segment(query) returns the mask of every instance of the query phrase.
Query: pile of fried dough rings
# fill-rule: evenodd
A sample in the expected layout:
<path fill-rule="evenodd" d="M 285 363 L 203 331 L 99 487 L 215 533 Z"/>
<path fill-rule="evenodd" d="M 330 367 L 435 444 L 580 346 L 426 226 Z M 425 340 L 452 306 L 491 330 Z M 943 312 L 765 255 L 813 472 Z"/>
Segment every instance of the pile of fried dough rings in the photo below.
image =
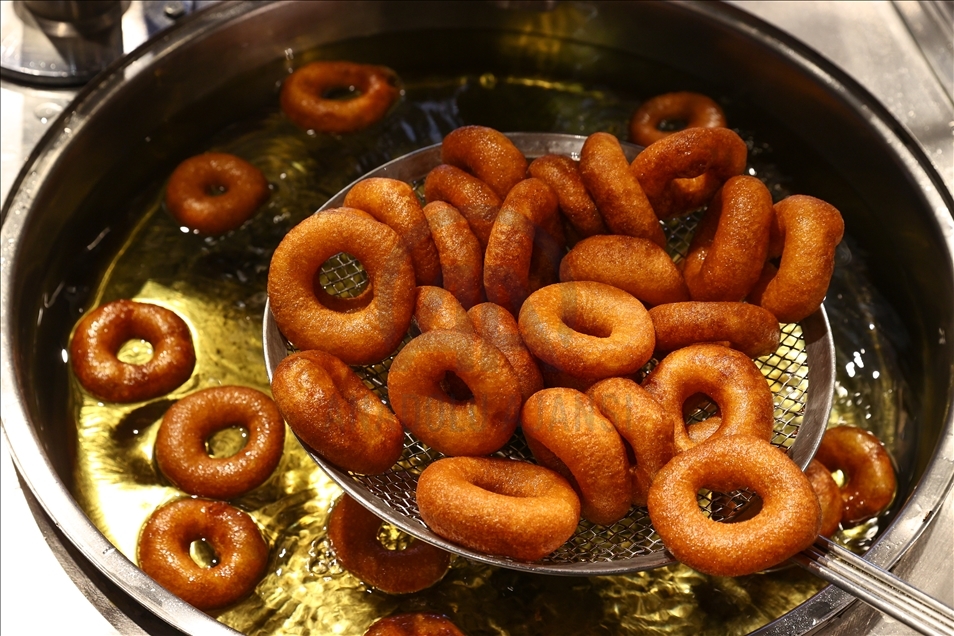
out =
<path fill-rule="evenodd" d="M 340 207 L 314 214 L 289 231 L 273 255 L 268 280 L 269 306 L 279 330 L 295 350 L 274 369 L 271 388 L 280 411 L 299 438 L 330 464 L 356 474 L 384 474 L 401 458 L 407 432 L 443 456 L 421 471 L 415 492 L 421 516 L 433 533 L 464 548 L 523 561 L 539 561 L 566 542 L 583 518 L 596 525 L 613 525 L 635 505 L 647 507 L 654 527 L 674 557 L 700 571 L 725 577 L 755 572 L 777 564 L 810 545 L 821 530 L 822 510 L 809 478 L 771 442 L 774 408 L 770 387 L 753 360 L 779 347 L 780 323 L 799 322 L 818 309 L 827 291 L 844 226 L 840 213 L 826 201 L 798 194 L 776 202 L 760 179 L 746 175 L 746 142 L 723 125 L 687 128 L 652 142 L 630 163 L 614 135 L 598 132 L 587 137 L 578 160 L 550 154 L 529 162 L 505 135 L 484 126 L 463 126 L 444 137 L 440 164 L 425 177 L 422 199 L 411 183 L 372 177 L 353 184 Z M 755 491 L 759 505 L 751 518 L 730 524 L 713 521 L 698 508 L 697 495 L 702 487 L 723 493 L 745 488 Z M 369 284 L 348 297 L 329 294 L 321 284 L 322 265 L 342 252 L 361 262 Z M 666 251 L 661 220 L 704 210 L 684 261 L 677 265 Z M 376 364 L 396 352 L 387 373 L 388 408 L 348 365 Z M 535 464 L 492 456 L 519 430 L 534 455 Z M 685 415 L 702 396 L 716 403 L 713 417 L 687 427 Z M 413 324 L 421 334 L 405 339 Z"/>

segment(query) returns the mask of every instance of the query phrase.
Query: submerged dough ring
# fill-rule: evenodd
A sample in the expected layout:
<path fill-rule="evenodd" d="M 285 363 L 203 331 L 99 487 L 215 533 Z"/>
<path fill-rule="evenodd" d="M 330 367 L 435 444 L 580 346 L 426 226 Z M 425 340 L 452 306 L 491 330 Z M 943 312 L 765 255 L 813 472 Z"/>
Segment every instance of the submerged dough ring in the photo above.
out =
<path fill-rule="evenodd" d="M 754 573 L 779 564 L 812 544 L 817 537 L 820 523 L 820 509 L 808 479 L 795 463 L 765 440 L 745 435 L 730 435 L 711 439 L 676 456 L 660 470 L 650 488 L 647 507 L 654 528 L 675 558 L 698 571 L 715 576 L 740 576 Z M 762 500 L 761 510 L 752 518 L 731 523 L 721 523 L 705 516 L 696 499 L 701 488 L 727 493 L 743 488 L 752 489 Z"/>
<path fill-rule="evenodd" d="M 445 330 L 435 330 L 420 335 L 409 342 L 393 359 L 388 375 L 388 391 L 392 407 L 400 422 L 421 441 L 445 455 L 485 455 L 499 450 L 510 438 L 516 427 L 522 401 L 517 377 L 505 356 L 494 346 L 475 335 Z M 449 371 L 454 374 L 466 384 L 473 396 L 459 401 L 447 395 L 440 385 Z"/>
<path fill-rule="evenodd" d="M 282 457 L 285 435 L 285 423 L 273 400 L 262 392 L 248 387 L 223 386 L 208 388 L 189 395 L 170 407 L 163 418 L 157 434 L 155 449 L 157 463 L 162 472 L 177 486 L 190 494 L 217 499 L 233 499 L 263 484 L 274 471 Z M 246 444 L 238 451 L 229 457 L 210 457 L 205 443 L 212 434 L 233 426 L 242 426 L 247 432 Z"/>
<path fill-rule="evenodd" d="M 828 468 L 816 459 L 812 459 L 806 468 L 805 473 L 811 484 L 821 509 L 821 526 L 819 532 L 821 536 L 831 537 L 839 528 L 843 515 L 844 505 L 841 490 Z"/>
<path fill-rule="evenodd" d="M 237 228 L 253 215 L 269 196 L 269 185 L 261 170 L 244 160 L 231 154 L 210 152 L 191 157 L 179 164 L 171 175 L 166 189 L 165 200 L 166 206 L 175 219 L 184 226 L 199 233 L 216 236 Z"/>
<path fill-rule="evenodd" d="M 400 95 L 394 72 L 384 67 L 359 64 L 343 61 L 318 61 L 306 65 L 293 72 L 283 83 L 280 95 L 280 103 L 283 111 L 298 127 L 329 133 L 344 133 L 353 132 L 367 127 L 381 119 Z M 354 87 L 361 94 L 351 99 L 329 99 L 324 96 L 328 91 L 340 88 L 347 89 Z"/>
<path fill-rule="evenodd" d="M 437 614 L 419 612 L 394 615 L 383 618 L 372 624 L 364 636 L 465 636 L 448 618 Z"/>
<path fill-rule="evenodd" d="M 889 456 L 880 440 L 870 432 L 857 427 L 839 426 L 828 429 L 824 434 L 815 458 L 830 471 L 841 470 L 847 479 L 840 490 L 844 506 L 843 520 L 850 524 L 855 524 L 880 514 L 893 500 L 897 485 L 894 469 Z"/>
<path fill-rule="evenodd" d="M 664 122 L 686 122 L 683 128 L 704 127 L 726 127 L 726 117 L 717 103 L 706 95 L 685 91 L 657 95 L 647 100 L 634 112 L 629 125 L 630 138 L 636 144 L 647 146 L 658 140 L 673 134 L 676 130 L 660 130 L 659 125 Z"/>
<path fill-rule="evenodd" d="M 518 322 L 520 332 L 528 348 L 538 359 L 573 377 L 593 380 L 631 374 L 640 369 L 651 357 L 655 342 L 654 332 L 648 312 L 640 302 L 628 293 L 602 283 L 586 281 L 553 284 L 535 291 L 525 302 L 520 312 Z"/>
<path fill-rule="evenodd" d="M 279 244 L 272 256 L 267 285 L 270 307 L 280 330 L 291 343 L 301 350 L 316 349 L 326 351 L 349 364 L 368 364 L 379 361 L 393 352 L 406 334 L 411 318 L 414 300 L 414 272 L 411 260 L 398 235 L 386 225 L 353 214 L 319 213 L 308 217 L 289 231 Z M 340 252 L 346 252 L 359 260 L 369 276 L 372 297 L 366 305 L 348 314 L 327 308 L 317 297 L 314 289 L 316 276 L 325 261 Z"/>
<path fill-rule="evenodd" d="M 78 324 L 70 344 L 70 357 L 72 368 L 82 386 L 95 396 L 108 401 L 125 403 L 143 401 L 163 395 L 182 385 L 191 375 L 195 365 L 196 357 L 189 326 L 172 311 L 152 304 L 120 299 L 101 306 L 85 315 Z M 134 339 L 147 340 L 154 350 L 151 359 L 142 364 L 124 363 L 116 357 L 123 343 Z"/>
<path fill-rule="evenodd" d="M 224 502 L 203 499 L 185 498 L 165 504 L 155 510 L 145 523 L 140 534 L 137 550 L 139 564 L 143 571 L 172 593 L 198 609 L 206 611 L 229 606 L 251 593 L 265 573 L 269 550 L 255 521 L 247 514 Z M 218 557 L 218 563 L 210 567 L 204 567 L 196 563 L 190 554 L 191 543 L 201 540 L 208 542 Z"/>
<path fill-rule="evenodd" d="M 431 587 L 443 578 L 450 565 L 451 553 L 419 540 L 414 540 L 404 549 L 389 549 L 380 542 L 378 535 L 383 521 L 347 494 L 343 494 L 333 507 L 328 518 L 327 528 L 328 538 L 338 561 L 343 568 L 368 585 L 390 594 L 409 594 Z"/>
<path fill-rule="evenodd" d="M 687 128 L 655 142 L 640 153 L 632 162 L 631 168 L 658 217 L 664 219 L 689 212 L 707 204 L 718 189 L 731 177 L 741 174 L 746 167 L 747 149 L 745 142 L 732 130 L 725 128 Z"/>
<path fill-rule="evenodd" d="M 772 393 L 765 378 L 750 358 L 743 353 L 716 344 L 695 344 L 675 351 L 663 358 L 641 385 L 661 404 L 674 426 L 674 441 L 677 451 L 682 452 L 697 445 L 689 438 L 683 415 L 683 404 L 695 394 L 701 393 L 711 398 L 719 407 L 722 423 L 709 439 L 732 435 L 745 434 L 769 441 L 774 431 L 774 409 Z"/>
<path fill-rule="evenodd" d="M 371 392 L 353 370 L 334 356 L 318 350 L 295 352 L 281 361 L 273 375 L 271 387 L 277 406 L 290 427 L 312 449 L 330 462 L 346 470 L 364 474 L 380 474 L 392 466 L 403 452 L 404 434 L 400 422 L 375 394 Z"/>
<path fill-rule="evenodd" d="M 623 441 L 613 424 L 600 411 L 587 395 L 570 388 L 548 388 L 534 394 L 525 402 L 521 416 L 521 426 L 528 445 L 538 463 L 560 474 L 572 484 L 580 497 L 582 517 L 595 524 L 611 525 L 623 517 L 631 507 L 633 495 L 630 467 Z"/>
<path fill-rule="evenodd" d="M 435 534 L 473 550 L 528 561 L 536 561 L 553 552 L 567 541 L 576 530 L 580 516 L 580 500 L 568 482 L 555 472 L 535 464 L 507 459 L 478 457 L 454 457 L 440 459 L 430 464 L 419 476 L 416 494 L 421 517 Z"/>

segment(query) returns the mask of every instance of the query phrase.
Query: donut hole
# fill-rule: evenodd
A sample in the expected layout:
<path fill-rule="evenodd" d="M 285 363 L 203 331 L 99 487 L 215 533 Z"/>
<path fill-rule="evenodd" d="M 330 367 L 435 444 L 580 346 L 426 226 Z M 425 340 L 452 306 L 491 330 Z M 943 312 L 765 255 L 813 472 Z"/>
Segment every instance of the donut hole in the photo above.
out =
<path fill-rule="evenodd" d="M 326 260 L 315 274 L 312 282 L 314 294 L 321 304 L 330 309 L 343 312 L 355 311 L 368 305 L 373 298 L 373 291 L 369 284 L 369 277 L 360 262 L 348 253 L 341 252 Z"/>
<path fill-rule="evenodd" d="M 334 101 L 346 101 L 360 97 L 363 93 L 357 85 L 336 85 L 328 87 L 321 91 L 320 95 L 322 99 Z"/>
<path fill-rule="evenodd" d="M 205 184 L 203 190 L 206 196 L 213 197 L 224 195 L 228 190 L 228 186 L 218 181 L 213 181 Z"/>
<path fill-rule="evenodd" d="M 571 315 L 564 316 L 564 324 L 573 331 L 586 335 L 598 338 L 607 338 L 611 336 L 612 332 L 612 325 L 583 316 Z"/>
<path fill-rule="evenodd" d="M 196 564 L 201 567 L 207 569 L 215 567 L 220 561 L 220 557 L 210 542 L 204 538 L 200 538 L 191 542 L 189 548 L 189 555 Z"/>
<path fill-rule="evenodd" d="M 719 488 L 708 488 L 702 487 L 697 494 L 697 502 L 702 512 L 712 520 L 717 522 L 732 523 L 751 518 L 761 510 L 761 499 L 753 491 L 745 489 L 731 490 Z"/>
<path fill-rule="evenodd" d="M 655 128 L 661 132 L 678 132 L 688 127 L 689 123 L 689 119 L 678 117 L 671 118 L 663 118 L 656 124 Z"/>
<path fill-rule="evenodd" d="M 248 440 L 249 432 L 245 427 L 237 424 L 233 424 L 225 427 L 214 432 L 205 440 L 206 451 L 211 458 L 224 459 L 235 455 L 244 448 Z"/>
<path fill-rule="evenodd" d="M 142 339 L 130 339 L 121 344 L 116 353 L 116 358 L 121 362 L 134 365 L 141 365 L 150 361 L 154 354 L 154 349 L 152 345 L 149 341 Z"/>
<path fill-rule="evenodd" d="M 455 400 L 462 402 L 472 399 L 474 396 L 473 392 L 463 379 L 451 371 L 446 371 L 440 383 L 441 389 L 450 397 Z"/>

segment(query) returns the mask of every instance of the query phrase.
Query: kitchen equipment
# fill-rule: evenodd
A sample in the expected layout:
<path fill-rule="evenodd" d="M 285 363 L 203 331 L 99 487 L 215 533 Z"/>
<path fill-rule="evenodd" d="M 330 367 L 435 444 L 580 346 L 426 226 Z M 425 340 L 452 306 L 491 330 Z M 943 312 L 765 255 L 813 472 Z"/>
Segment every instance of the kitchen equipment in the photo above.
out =
<path fill-rule="evenodd" d="M 871 215 L 854 217 L 860 243 L 867 251 L 886 255 L 872 272 L 891 307 L 896 307 L 907 335 L 905 372 L 910 391 L 902 399 L 909 408 L 900 424 L 902 448 L 917 449 L 904 456 L 903 506 L 867 556 L 882 565 L 893 563 L 913 544 L 950 486 L 952 454 L 950 428 L 950 196 L 929 162 L 880 105 L 848 79 L 794 41 L 738 11 L 719 5 L 572 5 L 591 12 L 579 19 L 564 12 L 526 13 L 482 5 L 367 6 L 361 20 L 335 16 L 336 3 L 273 4 L 232 3 L 188 22 L 160 44 L 127 60 L 79 96 L 79 101 L 59 120 L 29 162 L 4 210 L 3 337 L 4 425 L 22 473 L 54 518 L 89 559 L 154 611 L 186 630 L 217 625 L 150 587 L 150 583 L 96 531 L 68 493 L 68 458 L 54 443 L 69 431 L 63 419 L 48 412 L 53 401 L 34 394 L 40 369 L 56 369 L 56 356 L 42 346 L 44 325 L 36 325 L 43 288 L 51 299 L 56 285 L 44 288 L 41 263 L 52 269 L 64 267 L 64 258 L 42 239 L 43 230 L 60 228 L 89 194 L 92 184 L 118 162 L 126 139 L 142 140 L 187 99 L 200 99 L 241 71 L 283 57 L 286 46 L 297 52 L 325 42 L 387 29 L 444 28 L 462 24 L 493 29 L 505 24 L 516 33 L 545 34 L 547 38 L 573 37 L 612 47 L 620 46 L 732 86 L 743 71 L 746 98 L 801 134 L 873 208 Z M 802 628 L 837 612 L 850 600 L 828 589 L 783 619 Z M 224 126 L 228 118 L 212 111 L 200 122 L 186 123 L 182 134 Z M 166 86 L 182 86 L 167 104 L 157 104 L 150 89 L 158 76 Z M 130 185 L 163 161 L 161 152 L 149 159 L 153 165 L 131 166 Z M 210 75 L 202 68 L 220 68 L 221 50 L 236 51 L 226 72 Z M 91 215 L 90 226 L 99 224 L 101 233 L 104 219 Z M 95 138 L 99 153 L 88 152 Z"/>

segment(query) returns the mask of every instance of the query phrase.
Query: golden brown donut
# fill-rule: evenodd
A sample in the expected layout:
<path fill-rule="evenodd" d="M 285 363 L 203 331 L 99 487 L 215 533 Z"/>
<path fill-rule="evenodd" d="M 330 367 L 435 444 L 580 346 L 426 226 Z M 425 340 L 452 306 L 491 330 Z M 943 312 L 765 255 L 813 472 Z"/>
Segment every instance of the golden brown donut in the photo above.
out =
<path fill-rule="evenodd" d="M 441 615 L 419 612 L 394 615 L 381 619 L 370 626 L 364 636 L 465 636 L 449 619 Z"/>
<path fill-rule="evenodd" d="M 439 285 L 441 281 L 441 268 L 438 253 L 418 198 L 410 185 L 398 180 L 386 178 L 367 178 L 355 184 L 346 195 L 342 206 L 348 208 L 355 208 L 367 212 L 377 220 L 387 225 L 397 232 L 411 257 L 418 285 Z"/>
<path fill-rule="evenodd" d="M 403 450 L 404 434 L 400 422 L 374 393 L 370 391 L 350 367 L 330 354 L 316 350 L 293 353 L 280 362 L 273 375 L 271 387 L 277 406 L 288 424 L 303 442 L 330 462 L 346 470 L 363 474 L 379 474 L 389 469 L 399 458 Z"/>
<path fill-rule="evenodd" d="M 650 306 L 689 300 L 689 294 L 682 274 L 664 249 L 647 239 L 621 235 L 600 235 L 585 239 L 576 244 L 564 257 L 560 266 L 560 280 L 564 282 L 585 280 L 605 283 L 623 290 Z"/>
<path fill-rule="evenodd" d="M 222 386 L 204 389 L 179 400 L 165 413 L 157 434 L 155 450 L 157 463 L 164 475 L 177 486 L 189 494 L 218 499 L 233 499 L 263 484 L 276 468 L 282 456 L 285 436 L 285 423 L 273 400 L 259 390 L 237 386 Z M 229 457 L 210 457 L 205 444 L 215 432 L 240 425 L 247 432 L 245 444 L 239 451 Z"/>
<path fill-rule="evenodd" d="M 400 95 L 396 76 L 393 71 L 385 67 L 353 63 L 344 61 L 318 61 L 306 65 L 298 69 L 285 80 L 281 88 L 280 101 L 282 111 L 299 127 L 329 133 L 344 133 L 353 132 L 367 127 L 381 119 Z M 358 94 L 350 99 L 333 99 L 325 96 L 335 89 L 355 90 Z"/>
<path fill-rule="evenodd" d="M 771 312 L 752 304 L 737 302 L 711 302 L 689 301 L 662 305 L 650 309 L 649 314 L 655 329 L 657 352 L 670 352 L 693 344 L 704 343 L 724 344 L 742 352 L 753 359 L 776 351 L 780 342 L 780 324 Z"/>
<path fill-rule="evenodd" d="M 581 150 L 579 169 L 583 182 L 596 204 L 606 224 L 614 233 L 645 238 L 660 246 L 665 247 L 666 239 L 656 213 L 641 184 L 631 170 L 618 140 L 612 134 L 599 132 L 588 136 Z"/>
<path fill-rule="evenodd" d="M 650 359 L 654 346 L 654 332 L 648 312 L 639 301 L 626 292 L 598 282 L 581 281 L 550 285 L 535 292 L 527 299 L 520 312 L 518 322 L 521 335 L 530 350 L 538 359 L 576 378 L 594 379 L 631 374 L 638 370 Z"/>
<path fill-rule="evenodd" d="M 540 180 L 531 178 L 522 181 L 513 187 L 501 207 L 489 238 L 484 258 L 484 288 L 488 301 L 500 305 L 516 316 L 527 296 L 536 290 L 557 280 L 562 247 L 545 229 L 557 213 L 557 199 L 552 190 Z"/>
<path fill-rule="evenodd" d="M 504 308 L 492 303 L 482 303 L 471 308 L 467 313 L 474 330 L 482 338 L 489 342 L 501 351 L 513 368 L 517 376 L 522 397 L 524 401 L 536 392 L 544 388 L 542 375 L 535 359 L 527 348 L 520 334 L 517 322 L 513 315 Z"/>
<path fill-rule="evenodd" d="M 559 473 L 572 484 L 580 497 L 582 517 L 595 524 L 611 525 L 626 515 L 632 504 L 633 492 L 630 467 L 623 441 L 613 424 L 597 408 L 591 399 L 581 392 L 567 388 L 548 388 L 534 394 L 525 402 L 521 415 L 521 426 L 528 445 L 538 463 Z"/>
<path fill-rule="evenodd" d="M 506 357 L 494 346 L 475 335 L 445 330 L 435 330 L 423 334 L 410 341 L 393 360 L 388 375 L 388 390 L 392 408 L 403 425 L 420 440 L 445 455 L 483 455 L 495 452 L 508 441 L 516 428 L 521 402 L 518 379 Z M 440 384 L 448 372 L 453 373 L 464 382 L 473 394 L 470 399 L 460 400 L 447 396 Z"/>
<path fill-rule="evenodd" d="M 416 493 L 418 506 L 424 521 L 435 534 L 473 550 L 528 561 L 536 561 L 550 554 L 566 542 L 576 530 L 580 516 L 580 500 L 568 482 L 555 472 L 538 465 L 506 459 L 478 457 L 442 458 L 430 464 L 420 475 Z"/>
<path fill-rule="evenodd" d="M 423 211 L 428 223 L 438 254 L 442 273 L 443 287 L 455 296 L 466 310 L 483 301 L 483 249 L 467 222 L 457 209 L 444 201 L 435 201 L 424 206 Z"/>
<path fill-rule="evenodd" d="M 679 561 L 701 572 L 716 576 L 740 576 L 754 573 L 779 564 L 812 544 L 817 536 L 820 524 L 820 508 L 809 481 L 795 463 L 765 440 L 745 435 L 729 435 L 711 439 L 676 456 L 659 471 L 649 491 L 648 508 L 651 521 L 666 547 Z M 745 488 L 753 490 L 762 500 L 762 509 L 750 519 L 731 523 L 721 523 L 706 516 L 699 507 L 697 499 L 700 488 L 726 493 Z"/>
<path fill-rule="evenodd" d="M 166 206 L 175 219 L 184 226 L 199 233 L 217 236 L 237 228 L 252 216 L 269 196 L 269 185 L 261 170 L 242 159 L 231 154 L 210 152 L 188 158 L 177 166 L 170 177 L 166 190 L 165 199 Z"/>
<path fill-rule="evenodd" d="M 747 150 L 745 142 L 734 132 L 726 128 L 687 128 L 653 143 L 640 153 L 631 164 L 631 168 L 657 216 L 662 219 L 686 213 L 706 205 L 715 193 L 730 177 L 742 174 L 746 164 Z"/>
<path fill-rule="evenodd" d="M 821 511 L 821 525 L 819 535 L 830 537 L 839 529 L 843 514 L 844 507 L 841 490 L 833 478 L 831 472 L 817 460 L 812 459 L 804 471 L 818 500 Z"/>
<path fill-rule="evenodd" d="M 198 609 L 207 611 L 226 607 L 240 600 L 252 592 L 265 573 L 269 550 L 256 523 L 249 515 L 224 502 L 190 498 L 183 498 L 163 505 L 156 509 L 145 523 L 141 531 L 137 549 L 138 561 L 142 570 L 170 592 Z M 218 562 L 209 568 L 196 563 L 190 554 L 191 543 L 202 540 L 207 541 L 217 556 Z"/>
<path fill-rule="evenodd" d="M 454 330 L 474 335 L 475 331 L 468 314 L 454 296 L 446 290 L 439 287 L 429 286 L 421 286 L 416 289 L 416 297 L 414 313 L 414 319 L 422 333 L 437 329 Z"/>
<path fill-rule="evenodd" d="M 451 559 L 451 553 L 421 541 L 414 540 L 404 549 L 389 549 L 380 542 L 378 535 L 383 521 L 347 494 L 343 494 L 332 508 L 328 518 L 327 529 L 328 537 L 336 558 L 343 568 L 368 585 L 390 594 L 408 594 L 431 587 L 443 578 L 449 567 Z"/>
<path fill-rule="evenodd" d="M 489 127 L 471 125 L 458 128 L 446 135 L 441 145 L 441 159 L 443 163 L 457 167 L 470 173 L 489 185 L 499 198 L 504 199 L 514 185 L 526 178 L 528 166 L 527 161 L 522 152 L 503 134 Z"/>
<path fill-rule="evenodd" d="M 530 162 L 529 175 L 546 183 L 557 195 L 560 209 L 570 223 L 583 237 L 609 233 L 596 205 L 587 191 L 582 179 L 577 161 L 563 155 L 545 155 Z"/>
<path fill-rule="evenodd" d="M 768 309 L 783 323 L 798 322 L 818 310 L 826 294 L 834 269 L 835 249 L 843 237 L 844 223 L 839 211 L 825 201 L 804 195 L 792 195 L 774 205 L 778 234 L 770 243 L 783 245 L 780 263 L 777 270 L 769 263 L 751 293 L 749 300 Z M 771 258 L 778 253 L 769 253 Z"/>
<path fill-rule="evenodd" d="M 367 364 L 379 361 L 393 352 L 407 332 L 414 304 L 414 272 L 411 260 L 398 235 L 386 225 L 351 214 L 334 214 L 318 213 L 307 218 L 289 231 L 272 255 L 267 284 L 270 308 L 282 333 L 296 348 L 324 350 L 350 364 Z M 372 297 L 366 306 L 348 313 L 338 312 L 325 306 L 316 296 L 315 281 L 322 265 L 338 252 L 345 252 L 356 258 L 368 273 Z"/>
<path fill-rule="evenodd" d="M 726 127 L 726 121 L 723 111 L 715 101 L 703 94 L 685 91 L 658 95 L 646 101 L 634 112 L 629 125 L 630 137 L 634 143 L 647 147 L 654 142 L 672 134 L 676 130 L 665 130 L 659 128 L 662 123 L 685 123 L 680 129 L 696 127 Z"/>
<path fill-rule="evenodd" d="M 603 415 L 610 421 L 621 436 L 628 444 L 634 460 L 630 462 L 631 500 L 634 505 L 645 505 L 649 487 L 658 471 L 675 455 L 672 422 L 665 414 L 661 406 L 636 382 L 626 378 L 608 378 L 593 385 L 586 393 Z"/>
<path fill-rule="evenodd" d="M 683 405 L 687 399 L 698 393 L 706 395 L 718 405 L 722 420 L 719 428 L 709 439 L 730 435 L 746 434 L 769 441 L 772 437 L 774 425 L 774 410 L 772 394 L 765 378 L 749 357 L 740 352 L 716 344 L 696 344 L 674 351 L 661 360 L 641 384 L 662 406 L 674 425 L 674 441 L 677 452 L 682 452 L 697 445 L 688 436 L 683 415 Z"/>
<path fill-rule="evenodd" d="M 112 402 L 126 403 L 147 400 L 166 394 L 183 384 L 191 375 L 195 365 L 196 358 L 189 327 L 180 317 L 170 310 L 152 304 L 122 299 L 107 303 L 86 314 L 77 325 L 70 344 L 70 359 L 73 370 L 82 386 L 96 397 Z M 132 364 L 119 361 L 117 354 L 124 342 L 140 338 L 149 342 L 153 350 L 152 359 L 142 364 Z"/>
<path fill-rule="evenodd" d="M 486 248 L 487 242 L 502 201 L 490 186 L 479 179 L 454 166 L 441 164 L 431 170 L 425 180 L 425 199 L 428 204 L 438 201 L 449 203 L 465 218 L 482 249 Z"/>
<path fill-rule="evenodd" d="M 683 273 L 692 299 L 704 301 L 740 301 L 745 298 L 759 279 L 767 254 L 770 228 L 774 214 L 771 194 L 762 182 L 754 177 L 738 176 L 729 179 L 711 201 L 696 231 L 686 256 Z"/>
<path fill-rule="evenodd" d="M 878 515 L 886 509 L 893 499 L 897 485 L 894 469 L 890 457 L 879 439 L 871 433 L 861 428 L 849 426 L 835 426 L 825 432 L 814 459 L 831 471 L 841 470 L 845 477 L 845 484 L 840 488 L 844 506 L 843 521 L 853 525 Z"/>

